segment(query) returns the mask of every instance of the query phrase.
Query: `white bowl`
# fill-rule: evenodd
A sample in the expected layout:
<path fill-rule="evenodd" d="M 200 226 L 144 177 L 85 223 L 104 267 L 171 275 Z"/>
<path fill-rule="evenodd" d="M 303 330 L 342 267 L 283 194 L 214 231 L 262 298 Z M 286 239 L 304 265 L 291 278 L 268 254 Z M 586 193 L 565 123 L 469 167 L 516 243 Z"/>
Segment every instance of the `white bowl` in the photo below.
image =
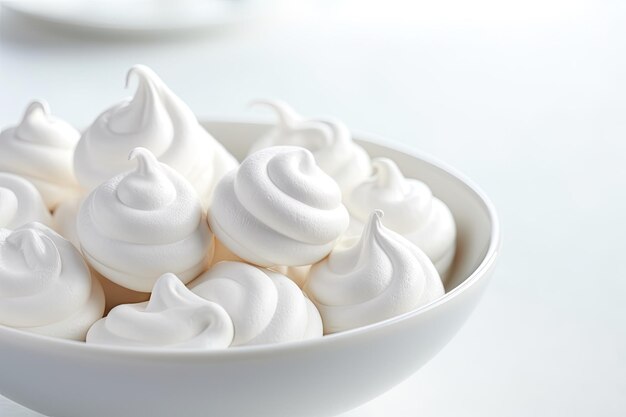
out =
<path fill-rule="evenodd" d="M 389 147 L 356 135 L 359 141 L 371 155 L 393 158 L 407 176 L 418 178 L 429 184 L 435 194 L 449 206 L 454 215 L 458 229 L 457 255 L 447 283 L 447 292 L 444 297 L 418 310 L 368 326 L 312 340 L 274 345 L 243 347 L 211 352 L 163 351 L 103 347 L 39 336 L 0 326 L 0 394 L 29 408 L 54 417 L 219 416 L 330 416 L 351 409 L 383 393 L 411 375 L 437 353 L 457 332 L 478 302 L 493 272 L 500 242 L 498 221 L 493 206 L 480 190 L 465 178 L 446 166 L 416 152 Z M 205 122 L 206 128 L 239 158 L 243 157 L 253 139 L 259 137 L 268 125 L 253 123 L 225 122 Z"/>

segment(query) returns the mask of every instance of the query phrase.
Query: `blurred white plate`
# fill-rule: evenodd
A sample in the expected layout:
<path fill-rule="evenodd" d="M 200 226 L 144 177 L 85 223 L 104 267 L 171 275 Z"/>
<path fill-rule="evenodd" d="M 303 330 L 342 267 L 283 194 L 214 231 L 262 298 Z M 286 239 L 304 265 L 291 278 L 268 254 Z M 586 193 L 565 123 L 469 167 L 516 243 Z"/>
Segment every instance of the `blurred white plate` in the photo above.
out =
<path fill-rule="evenodd" d="M 23 16 L 50 23 L 81 29 L 128 34 L 170 33 L 214 28 L 242 22 L 253 17 L 254 1 L 238 0 L 101 0 L 22 0 L 1 2 L 3 6 Z"/>

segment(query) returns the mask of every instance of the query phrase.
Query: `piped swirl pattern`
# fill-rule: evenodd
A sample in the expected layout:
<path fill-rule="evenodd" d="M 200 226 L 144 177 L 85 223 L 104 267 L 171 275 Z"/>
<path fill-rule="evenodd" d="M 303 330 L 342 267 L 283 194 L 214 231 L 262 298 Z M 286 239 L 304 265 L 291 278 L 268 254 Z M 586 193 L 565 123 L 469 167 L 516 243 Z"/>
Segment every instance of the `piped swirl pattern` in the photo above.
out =
<path fill-rule="evenodd" d="M 316 305 L 322 317 L 326 334 L 343 331 L 367 325 L 411 311 L 436 299 L 445 293 L 440 277 L 430 259 L 416 246 L 400 235 L 384 227 L 382 223 L 382 211 L 376 211 L 371 216 L 361 237 L 343 240 L 327 258 L 312 267 L 304 290 Z"/>
<path fill-rule="evenodd" d="M 294 282 L 287 277 L 279 273 L 240 262 L 223 261 L 217 264 L 190 285 L 192 291 L 203 298 L 221 305 L 226 310 L 233 321 L 235 332 L 232 346 L 252 345 L 276 343 L 307 339 L 322 336 L 322 323 L 317 309 Z"/>
<path fill-rule="evenodd" d="M 385 158 L 377 158 L 373 160 L 374 172 L 373 176 L 359 184 L 344 200 L 351 215 L 351 222 L 348 234 L 359 235 L 371 212 L 376 209 L 382 209 L 386 214 L 383 220 L 385 226 L 404 236 L 425 252 L 433 262 L 442 277 L 446 276 L 455 255 L 456 227 L 454 219 L 448 207 L 440 200 L 434 197 L 429 187 L 421 181 L 404 177 L 397 165 L 392 160 Z"/>
<path fill-rule="evenodd" d="M 316 165 L 313 155 L 307 149 L 295 147 L 271 147 L 257 152 L 247 157 L 238 169 L 227 174 L 217 186 L 212 204 L 209 210 L 209 222 L 214 233 L 227 248 L 242 259 L 260 266 L 282 265 L 287 266 L 309 265 L 318 261 L 328 254 L 349 223 L 349 216 L 341 201 L 341 193 L 336 183 Z"/>
<path fill-rule="evenodd" d="M 75 147 L 81 134 L 68 123 L 51 115 L 48 104 L 44 101 L 33 101 L 28 107 L 20 123 L 16 126 L 7 128 L 0 133 L 0 171 L 10 172 L 22 176 L 34 184 L 42 196 L 48 209 L 52 210 L 62 201 L 79 193 L 79 187 L 74 175 L 72 161 Z"/>
<path fill-rule="evenodd" d="M 137 159 L 137 168 L 113 178 L 96 188 L 81 205 L 77 221 L 77 231 L 83 253 L 93 268 L 111 281 L 134 291 L 149 292 L 158 278 L 166 272 L 176 273 L 185 284 L 207 269 L 213 254 L 213 236 L 208 227 L 197 195 L 189 183 L 182 176 L 166 165 L 158 162 L 152 153 L 144 148 L 136 148 L 131 152 L 130 159 Z"/>
<path fill-rule="evenodd" d="M 14 230 L 0 229 L 0 324 L 35 333 L 70 339 L 83 340 L 89 327 L 102 316 L 104 309 L 104 296 L 100 284 L 91 277 L 89 270 L 77 249 L 69 242 L 47 227 L 34 221 Z"/>
<path fill-rule="evenodd" d="M 226 348 L 232 343 L 234 333 L 232 321 L 224 309 L 217 304 L 206 300 L 194 294 L 173 274 L 168 273 L 161 276 L 156 282 L 149 301 L 141 303 L 120 305 L 111 310 L 107 317 L 95 323 L 87 335 L 87 343 L 133 347 L 184 349 L 199 349 L 208 350 Z"/>
<path fill-rule="evenodd" d="M 267 106 L 274 110 L 278 118 L 276 125 L 272 130 L 256 141 L 250 149 L 250 153 L 271 146 L 298 146 L 306 148 L 312 152 L 318 165 L 338 183 L 343 193 L 347 193 L 358 183 L 369 176 L 371 172 L 370 158 L 366 151 L 353 141 L 349 129 L 342 123 L 336 120 L 326 119 L 305 119 L 284 102 L 276 100 L 260 100 L 253 103 L 254 104 Z"/>
<path fill-rule="evenodd" d="M 137 77 L 138 85 L 134 97 L 121 101 L 103 112 L 83 134 L 77 146 L 74 159 L 76 175 L 82 187 L 88 192 L 110 178 L 130 169 L 132 165 L 127 161 L 127 155 L 135 147 L 146 147 L 162 162 L 170 166 L 186 178 L 195 188 L 206 208 L 215 185 L 226 172 L 237 166 L 236 160 L 207 132 L 201 127 L 191 109 L 167 87 L 159 77 L 150 69 L 141 65 L 131 67 L 127 75 L 127 86 L 131 77 Z"/>

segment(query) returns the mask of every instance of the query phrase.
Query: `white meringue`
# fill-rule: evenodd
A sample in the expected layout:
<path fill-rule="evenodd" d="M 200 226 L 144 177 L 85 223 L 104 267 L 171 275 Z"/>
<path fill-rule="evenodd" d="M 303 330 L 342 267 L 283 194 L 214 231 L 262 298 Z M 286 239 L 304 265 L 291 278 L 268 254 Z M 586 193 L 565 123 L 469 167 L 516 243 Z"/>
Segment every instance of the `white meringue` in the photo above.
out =
<path fill-rule="evenodd" d="M 84 196 L 77 196 L 63 201 L 58 205 L 53 214 L 53 218 L 55 226 L 55 230 L 76 247 L 80 249 L 80 244 L 76 228 L 77 216 L 81 205 L 84 200 Z"/>
<path fill-rule="evenodd" d="M 253 104 L 261 104 L 269 106 L 275 111 L 278 117 L 278 123 L 273 129 L 255 142 L 248 153 L 253 153 L 260 149 L 272 146 L 284 145 L 304 147 L 312 152 L 318 165 L 338 183 L 343 193 L 347 193 L 357 184 L 371 174 L 370 158 L 366 151 L 352 140 L 351 133 L 343 123 L 334 120 L 314 119 L 305 119 L 284 102 L 271 100 L 257 101 Z"/>
<path fill-rule="evenodd" d="M 206 270 L 213 254 L 213 236 L 208 227 L 197 195 L 189 183 L 178 173 L 166 165 L 158 162 L 152 153 L 144 148 L 136 148 L 131 152 L 130 159 L 136 158 L 138 165 L 135 170 L 116 176 L 95 189 L 81 205 L 77 221 L 77 231 L 83 253 L 93 268 L 110 280 L 134 291 L 149 292 L 158 278 L 167 271 L 177 274 L 185 284 Z"/>
<path fill-rule="evenodd" d="M 216 188 L 213 201 L 209 211 L 209 222 L 214 233 L 227 248 L 242 259 L 261 266 L 283 265 L 288 266 L 308 265 L 318 261 L 328 254 L 349 223 L 349 216 L 341 201 L 341 193 L 336 183 L 316 165 L 312 154 L 304 148 L 292 147 L 271 147 L 257 152 L 247 157 L 237 170 L 232 171 L 225 176 Z"/>
<path fill-rule="evenodd" d="M 24 177 L 35 185 L 41 194 L 48 208 L 52 210 L 62 201 L 75 195 L 80 188 L 74 176 L 72 163 L 74 150 L 81 134 L 68 123 L 51 115 L 47 103 L 43 101 L 33 101 L 28 107 L 19 125 L 7 128 L 0 133 L 0 171 L 12 172 Z"/>
<path fill-rule="evenodd" d="M 203 298 L 221 305 L 227 311 L 233 322 L 235 333 L 232 346 L 267 344 L 301 340 L 322 336 L 322 324 L 319 313 L 311 301 L 305 296 L 297 285 L 287 277 L 279 273 L 240 262 L 219 262 L 190 285 L 192 291 Z"/>
<path fill-rule="evenodd" d="M 106 301 L 105 310 L 105 315 L 113 308 L 122 304 L 137 303 L 147 301 L 150 297 L 150 293 L 146 292 L 139 292 L 131 290 L 113 282 L 106 278 L 96 270 L 90 267 L 90 273 L 101 285 L 104 292 Z M 64 201 L 58 206 L 53 215 L 56 231 L 80 250 L 80 243 L 77 232 L 76 223 L 79 210 L 84 198 L 80 197 Z"/>
<path fill-rule="evenodd" d="M 13 231 L 6 229 L 0 229 L 0 324 L 35 333 L 68 339 L 83 340 L 88 329 L 97 320 L 102 317 L 105 301 L 100 284 L 90 276 L 89 270 L 77 249 L 72 244 L 44 225 L 34 222 L 25 225 Z"/>
<path fill-rule="evenodd" d="M 408 312 L 427 304 L 444 294 L 444 289 L 440 278 L 430 259 L 416 246 L 400 235 L 384 227 L 381 220 L 382 212 L 377 210 L 371 216 L 361 237 L 342 241 L 327 258 L 312 267 L 305 285 L 304 290 L 317 307 L 323 320 L 325 334 L 348 330 L 370 324 Z"/>
<path fill-rule="evenodd" d="M 36 187 L 26 179 L 14 174 L 4 172 L 0 172 L 0 228 L 14 229 L 30 222 L 36 221 L 48 226 L 52 226 L 52 217 Z"/>
<path fill-rule="evenodd" d="M 103 112 L 83 134 L 77 146 L 74 159 L 74 165 L 78 181 L 85 190 L 90 191 L 106 180 L 132 168 L 126 157 L 134 147 L 145 147 L 155 154 L 160 161 L 168 165 L 184 176 L 194 186 L 206 208 L 215 185 L 224 174 L 237 166 L 237 161 L 206 131 L 201 127 L 191 109 L 167 87 L 159 77 L 148 67 L 141 65 L 134 65 L 127 74 L 127 86 L 131 75 L 138 78 L 138 86 L 133 99 L 125 99 Z"/>
<path fill-rule="evenodd" d="M 94 324 L 87 335 L 87 343 L 135 347 L 189 349 L 219 349 L 228 347 L 232 343 L 234 333 L 232 321 L 224 309 L 217 304 L 206 300 L 192 293 L 174 274 L 165 273 L 156 282 L 149 301 L 136 304 L 126 304 L 116 307 L 104 318 Z"/>
<path fill-rule="evenodd" d="M 421 181 L 405 178 L 398 167 L 392 160 L 385 158 L 377 158 L 373 160 L 374 173 L 372 177 L 363 182 L 344 198 L 344 202 L 351 215 L 351 224 L 347 235 L 359 235 L 370 214 L 374 209 L 382 209 L 385 213 L 382 224 L 402 235 L 415 244 L 427 254 L 436 267 L 440 275 L 445 278 L 453 261 L 455 251 L 456 229 L 454 218 L 448 207 L 440 200 L 433 196 L 429 187 Z"/>

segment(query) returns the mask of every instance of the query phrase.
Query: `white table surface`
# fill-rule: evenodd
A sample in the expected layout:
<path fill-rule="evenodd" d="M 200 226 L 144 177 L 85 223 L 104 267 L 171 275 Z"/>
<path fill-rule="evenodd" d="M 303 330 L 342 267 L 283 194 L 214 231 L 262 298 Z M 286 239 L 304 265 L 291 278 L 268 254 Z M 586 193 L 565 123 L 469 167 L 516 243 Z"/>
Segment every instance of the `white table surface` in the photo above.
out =
<path fill-rule="evenodd" d="M 626 273 L 624 269 L 626 226 L 626 7 L 595 1 L 558 0 L 414 2 L 405 10 L 395 1 L 321 1 L 315 8 L 304 1 L 255 25 L 188 39 L 151 41 L 106 39 L 80 34 L 69 35 L 33 27 L 0 10 L 0 125 L 16 122 L 30 98 L 47 98 L 55 113 L 83 127 L 103 109 L 128 93 L 123 90 L 125 70 L 135 62 L 150 65 L 198 114 L 237 117 L 262 114 L 245 108 L 252 98 L 281 96 L 306 115 L 336 115 L 356 130 L 372 132 L 421 149 L 460 169 L 483 187 L 500 211 L 504 234 L 502 259 L 490 288 L 468 323 L 442 352 L 408 381 L 344 417 L 392 416 L 626 416 Z M 39 416 L 0 397 L 0 416 Z"/>

